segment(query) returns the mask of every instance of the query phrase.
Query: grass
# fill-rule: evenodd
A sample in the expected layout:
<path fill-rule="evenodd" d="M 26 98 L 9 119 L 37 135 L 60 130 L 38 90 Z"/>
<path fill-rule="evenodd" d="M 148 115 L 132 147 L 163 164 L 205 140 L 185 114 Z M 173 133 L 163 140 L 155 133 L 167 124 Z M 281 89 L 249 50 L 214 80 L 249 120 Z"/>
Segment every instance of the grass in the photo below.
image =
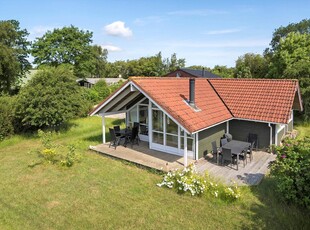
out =
<path fill-rule="evenodd" d="M 310 136 L 310 123 L 305 122 L 298 120 L 294 127 L 294 130 L 295 128 L 298 132 L 298 137 L 301 138 L 307 136 L 305 135 Z"/>
<path fill-rule="evenodd" d="M 82 161 L 71 168 L 65 168 L 53 165 L 38 165 L 31 167 L 38 159 L 32 151 L 40 146 L 38 138 L 34 135 L 22 136 L 15 136 L 0 143 L 0 229 L 140 229 L 301 229 L 309 229 L 309 222 L 310 214 L 303 210 L 282 203 L 278 198 L 271 179 L 267 177 L 260 186 L 242 188 L 243 199 L 234 203 L 227 203 L 213 199 L 198 198 L 177 194 L 173 191 L 155 186 L 162 179 L 161 175 L 152 172 L 123 162 L 100 155 L 88 150 L 88 146 L 101 143 L 101 119 L 97 117 L 74 120 L 61 134 L 53 136 L 56 142 L 64 145 L 69 144 L 75 144 L 77 151 L 83 155 Z M 120 123 L 116 120 L 106 119 L 107 127 Z"/>

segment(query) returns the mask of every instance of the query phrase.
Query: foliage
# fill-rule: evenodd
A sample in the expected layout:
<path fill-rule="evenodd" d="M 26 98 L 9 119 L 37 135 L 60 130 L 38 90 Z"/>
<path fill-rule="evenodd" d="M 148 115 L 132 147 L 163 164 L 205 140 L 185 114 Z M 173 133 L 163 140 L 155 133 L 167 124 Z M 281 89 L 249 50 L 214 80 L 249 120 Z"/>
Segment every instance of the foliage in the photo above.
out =
<path fill-rule="evenodd" d="M 24 77 L 26 73 L 31 67 L 29 61 L 27 60 L 29 52 L 29 48 L 30 42 L 27 41 L 26 38 L 29 34 L 26 29 L 20 29 L 18 21 L 14 20 L 9 20 L 5 21 L 0 21 L 0 92 L 10 93 L 12 94 L 17 89 L 22 77 Z"/>
<path fill-rule="evenodd" d="M 120 87 L 123 82 L 121 80 L 117 83 L 112 84 L 108 86 L 105 80 L 103 79 L 99 81 L 91 88 L 89 90 L 88 88 L 84 88 L 85 94 L 87 99 L 93 104 L 94 104 L 98 103 L 106 98 L 117 89 Z"/>
<path fill-rule="evenodd" d="M 62 64 L 69 64 L 74 66 L 74 72 L 77 77 L 85 77 L 92 73 L 98 74 L 101 71 L 95 68 L 98 64 L 97 62 L 101 63 L 102 60 L 105 60 L 106 53 L 103 53 L 102 49 L 98 49 L 98 47 L 91 47 L 92 37 L 92 32 L 80 30 L 78 28 L 71 25 L 70 27 L 64 27 L 60 29 L 55 29 L 51 31 L 46 32 L 41 38 L 37 38 L 34 42 L 32 46 L 32 54 L 34 57 L 34 63 L 40 65 L 47 65 L 51 66 L 56 67 Z"/>
<path fill-rule="evenodd" d="M 304 105 L 304 109 L 305 119 L 308 120 L 310 119 L 310 34 L 302 34 L 293 32 L 288 34 L 286 38 L 281 40 L 275 51 L 270 64 L 269 76 L 273 78 L 294 78 L 299 79 Z"/>
<path fill-rule="evenodd" d="M 234 74 L 235 68 L 231 67 L 230 68 L 226 66 L 215 65 L 213 69 L 211 71 L 212 73 L 222 77 L 225 78 L 233 78 L 234 76 Z"/>
<path fill-rule="evenodd" d="M 86 115 L 90 108 L 90 105 L 83 96 L 81 87 L 77 86 L 73 73 L 64 66 L 60 66 L 56 68 L 52 67 L 38 71 L 36 75 L 30 80 L 24 88 L 22 88 L 17 98 L 15 112 L 15 116 L 22 129 L 35 129 L 43 127 L 50 127 L 57 126 L 67 121 L 71 118 L 74 117 Z"/>
<path fill-rule="evenodd" d="M 279 44 L 281 40 L 286 38 L 288 34 L 289 34 L 292 32 L 297 32 L 301 34 L 310 34 L 310 19 L 303 19 L 303 20 L 297 23 L 290 23 L 290 24 L 286 26 L 282 26 L 278 28 L 274 31 L 272 39 L 270 43 L 271 47 L 271 50 L 269 51 L 275 51 L 278 47 Z"/>
<path fill-rule="evenodd" d="M 261 55 L 252 53 L 247 53 L 242 56 L 238 57 L 237 62 L 236 60 L 235 74 L 234 74 L 236 78 L 265 78 L 268 71 L 268 63 L 266 59 Z"/>
<path fill-rule="evenodd" d="M 286 139 L 283 144 L 283 146 L 276 148 L 277 154 L 277 158 L 271 169 L 271 174 L 275 177 L 277 184 L 277 189 L 280 194 L 280 197 L 289 202 L 309 208 L 310 208 L 310 170 L 309 172 L 310 164 L 310 137 L 304 137 L 303 139 L 299 140 Z"/>
<path fill-rule="evenodd" d="M 54 144 L 52 140 L 53 133 L 49 131 L 47 132 L 41 131 L 43 130 L 38 130 L 38 136 L 40 137 L 41 143 L 43 148 L 41 150 L 37 150 L 38 156 L 43 159 L 43 162 L 54 164 L 60 164 L 61 166 L 65 166 L 69 167 L 73 166 L 74 163 L 80 161 L 80 155 L 76 153 L 76 149 L 74 145 L 68 145 L 68 152 L 66 153 L 62 153 L 63 149 L 63 146 Z"/>
<path fill-rule="evenodd" d="M 167 173 L 164 177 L 162 182 L 156 185 L 160 187 L 164 186 L 171 189 L 175 189 L 179 194 L 189 193 L 193 196 L 200 196 L 205 193 L 212 196 L 216 198 L 220 198 L 226 200 L 232 201 L 240 198 L 240 192 L 239 188 L 235 185 L 231 187 L 227 187 L 222 185 L 219 185 L 211 181 L 208 175 L 203 176 L 198 174 L 195 170 L 194 164 L 192 164 L 182 170 L 177 170 Z"/>
<path fill-rule="evenodd" d="M 14 97 L 4 96 L 0 96 L 0 141 L 4 139 L 4 138 L 13 134 L 14 132 L 14 128 L 13 124 L 14 118 L 13 108 L 14 104 Z"/>

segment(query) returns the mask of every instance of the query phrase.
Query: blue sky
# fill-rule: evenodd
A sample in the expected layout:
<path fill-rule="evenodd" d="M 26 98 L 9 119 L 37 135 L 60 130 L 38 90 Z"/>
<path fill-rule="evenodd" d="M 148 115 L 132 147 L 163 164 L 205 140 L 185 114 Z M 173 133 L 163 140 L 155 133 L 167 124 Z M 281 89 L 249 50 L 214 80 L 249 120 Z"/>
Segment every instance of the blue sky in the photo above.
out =
<path fill-rule="evenodd" d="M 19 21 L 22 28 L 26 28 L 30 33 L 29 40 L 42 36 L 47 30 L 72 25 L 84 30 L 89 30 L 93 32 L 93 42 L 104 47 L 109 50 L 108 61 L 136 59 L 140 57 L 154 55 L 161 51 L 164 57 L 169 57 L 172 53 L 176 53 L 178 58 L 186 58 L 186 66 L 195 65 L 202 65 L 210 67 L 221 65 L 234 66 L 237 57 L 249 52 L 261 54 L 268 45 L 271 39 L 273 31 L 281 25 L 285 26 L 292 22 L 298 22 L 306 18 L 310 18 L 310 1 L 302 1 L 298 0 L 292 1 L 267 1 L 263 0 L 257 1 L 234 1 L 168 0 L 156 0 L 150 1 L 130 0 L 126 1 L 116 0 L 104 1 L 80 0 L 26 1 L 0 0 L 0 20 L 15 19 Z"/>

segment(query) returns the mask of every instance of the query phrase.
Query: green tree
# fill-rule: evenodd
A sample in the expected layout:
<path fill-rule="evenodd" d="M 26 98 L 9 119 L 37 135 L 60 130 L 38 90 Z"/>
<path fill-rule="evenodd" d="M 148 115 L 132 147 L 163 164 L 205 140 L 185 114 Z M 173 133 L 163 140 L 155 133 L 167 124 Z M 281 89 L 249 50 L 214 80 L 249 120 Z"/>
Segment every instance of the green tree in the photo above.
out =
<path fill-rule="evenodd" d="M 278 28 L 274 31 L 272 39 L 270 43 L 271 48 L 270 51 L 272 51 L 276 50 L 281 40 L 282 39 L 286 38 L 287 35 L 292 32 L 298 32 L 301 34 L 309 34 L 310 32 L 310 19 L 303 19 L 303 20 L 297 23 L 291 23 L 288 25 L 284 27 L 285 26 L 282 26 Z"/>
<path fill-rule="evenodd" d="M 39 71 L 21 90 L 17 97 L 15 112 L 15 116 L 22 129 L 35 129 L 43 127 L 51 127 L 65 122 L 74 117 L 86 115 L 88 110 L 90 109 L 89 104 L 83 96 L 82 89 L 76 83 L 73 73 L 65 66 L 61 65 L 57 67 L 49 67 Z"/>
<path fill-rule="evenodd" d="M 14 20 L 10 20 L 6 21 L 0 21 L 0 92 L 13 93 L 18 86 L 20 82 L 22 77 L 24 77 L 26 73 L 31 67 L 29 61 L 27 60 L 29 52 L 29 48 L 30 42 L 27 41 L 27 37 L 29 34 L 26 29 L 20 29 L 18 21 Z"/>
<path fill-rule="evenodd" d="M 13 97 L 5 96 L 1 96 L 0 99 L 0 141 L 7 136 L 9 136 L 13 134 L 14 132 L 14 125 L 13 127 L 14 115 L 13 109 L 15 98 Z"/>
<path fill-rule="evenodd" d="M 297 32 L 293 32 L 288 34 L 286 38 L 281 40 L 276 50 L 275 51 L 271 60 L 268 76 L 272 78 L 294 78 L 299 79 L 304 105 L 304 111 L 305 117 L 308 121 L 310 118 L 310 34 L 301 34 Z"/>
<path fill-rule="evenodd" d="M 236 62 L 235 73 L 235 77 L 240 78 L 265 78 L 268 72 L 268 63 L 266 59 L 262 55 L 258 54 L 250 53 L 246 53 L 246 54 L 238 58 Z"/>
<path fill-rule="evenodd" d="M 92 32 L 80 30 L 78 28 L 71 25 L 70 27 L 64 27 L 60 29 L 55 29 L 51 31 L 46 32 L 41 38 L 37 38 L 34 42 L 32 46 L 32 54 L 34 57 L 34 63 L 40 65 L 46 65 L 56 67 L 62 64 L 70 64 L 74 66 L 74 72 L 76 76 L 81 77 L 85 77 L 90 75 L 92 70 L 94 66 L 93 60 L 95 51 L 94 50 L 98 51 L 96 47 L 92 49 L 91 45 L 92 39 Z"/>
<path fill-rule="evenodd" d="M 217 65 L 210 71 L 213 73 L 224 78 L 232 78 L 234 77 L 234 73 L 235 69 L 232 67 L 228 68 L 227 66 L 223 66 Z"/>

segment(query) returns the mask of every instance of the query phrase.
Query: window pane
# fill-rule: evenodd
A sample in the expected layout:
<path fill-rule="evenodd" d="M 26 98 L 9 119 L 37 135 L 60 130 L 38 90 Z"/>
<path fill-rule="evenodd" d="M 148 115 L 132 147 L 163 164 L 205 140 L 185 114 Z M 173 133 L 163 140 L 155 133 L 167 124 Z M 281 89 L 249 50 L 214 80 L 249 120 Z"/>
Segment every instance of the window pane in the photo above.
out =
<path fill-rule="evenodd" d="M 137 122 L 138 121 L 137 116 L 137 106 L 136 106 L 131 110 L 129 112 L 129 122 Z"/>
<path fill-rule="evenodd" d="M 147 98 L 140 103 L 142 104 L 149 104 L 149 100 Z"/>
<path fill-rule="evenodd" d="M 139 109 L 139 120 L 140 124 L 148 124 L 148 107 L 146 106 L 141 106 L 140 104 Z"/>
<path fill-rule="evenodd" d="M 169 146 L 173 147 L 178 148 L 178 137 L 173 135 L 168 135 L 167 133 L 166 138 L 166 145 Z"/>
<path fill-rule="evenodd" d="M 161 133 L 153 132 L 153 143 L 155 143 L 163 145 L 163 134 Z"/>
<path fill-rule="evenodd" d="M 194 151 L 193 147 L 194 147 L 193 143 L 193 139 L 187 138 L 187 149 L 190 151 Z M 184 149 L 184 137 L 182 137 L 181 140 L 181 149 Z"/>
<path fill-rule="evenodd" d="M 163 131 L 163 112 L 159 110 L 153 110 L 152 112 L 152 116 L 153 130 L 159 131 Z"/>
<path fill-rule="evenodd" d="M 166 131 L 167 133 L 176 134 L 177 136 L 178 132 L 178 125 L 172 120 L 167 116 L 166 117 Z"/>

